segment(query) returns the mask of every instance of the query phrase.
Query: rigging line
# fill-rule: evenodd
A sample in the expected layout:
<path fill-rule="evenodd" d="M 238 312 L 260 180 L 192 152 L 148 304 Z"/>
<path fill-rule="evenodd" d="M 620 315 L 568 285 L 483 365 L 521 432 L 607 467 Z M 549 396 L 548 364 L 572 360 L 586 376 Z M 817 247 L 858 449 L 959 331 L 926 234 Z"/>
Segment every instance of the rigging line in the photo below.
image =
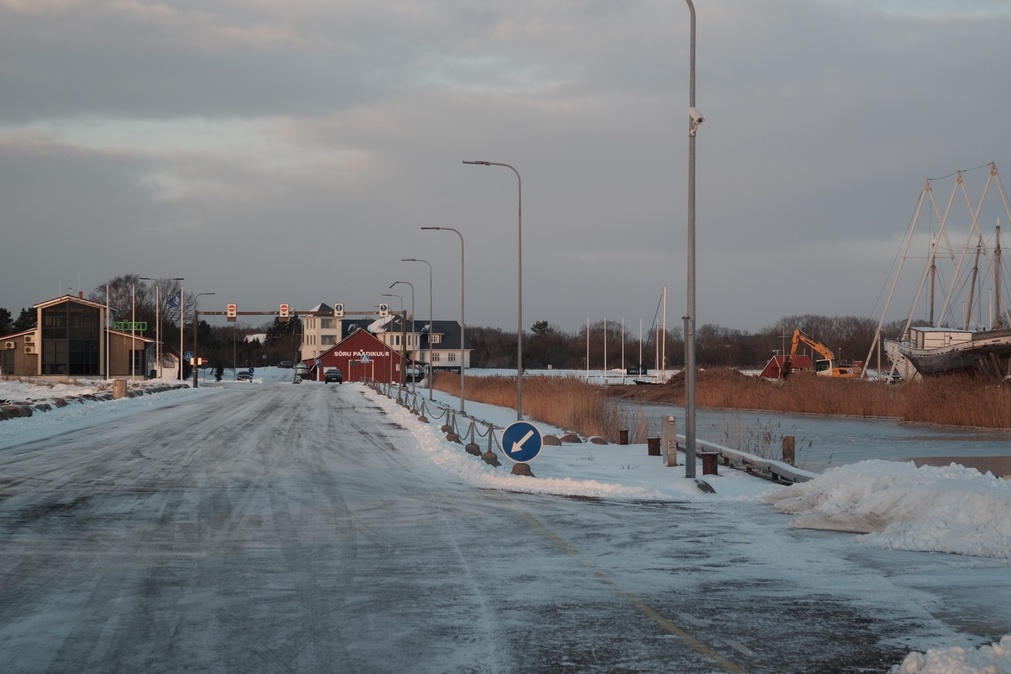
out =
<path fill-rule="evenodd" d="M 652 325 L 650 327 L 645 344 L 647 345 L 650 343 L 650 339 L 654 330 L 657 326 L 660 314 L 661 308 L 663 304 L 663 295 L 661 294 L 655 313 Z"/>
<path fill-rule="evenodd" d="M 968 173 L 974 171 L 992 166 L 995 162 L 989 162 L 989 163 L 970 169 L 958 170 L 945 176 L 940 177 L 936 178 L 928 178 L 925 180 L 932 181 L 937 181 L 944 180 L 953 176 L 960 174 Z"/>

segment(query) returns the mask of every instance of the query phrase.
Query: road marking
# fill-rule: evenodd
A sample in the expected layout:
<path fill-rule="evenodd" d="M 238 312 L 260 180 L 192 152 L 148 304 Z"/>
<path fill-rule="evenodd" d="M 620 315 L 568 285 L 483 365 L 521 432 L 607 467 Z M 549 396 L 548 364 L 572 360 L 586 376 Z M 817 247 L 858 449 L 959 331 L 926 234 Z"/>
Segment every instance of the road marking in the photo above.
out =
<path fill-rule="evenodd" d="M 519 515 L 528 522 L 532 529 L 535 529 L 567 555 L 577 558 L 580 564 L 588 569 L 604 584 L 611 588 L 628 602 L 635 609 L 654 622 L 670 635 L 677 637 L 698 653 L 708 658 L 728 674 L 746 674 L 746 670 L 720 654 L 707 644 L 696 638 L 651 607 L 619 587 L 616 582 L 605 573 L 582 558 L 577 550 L 550 530 L 539 520 L 528 513 L 520 511 Z"/>

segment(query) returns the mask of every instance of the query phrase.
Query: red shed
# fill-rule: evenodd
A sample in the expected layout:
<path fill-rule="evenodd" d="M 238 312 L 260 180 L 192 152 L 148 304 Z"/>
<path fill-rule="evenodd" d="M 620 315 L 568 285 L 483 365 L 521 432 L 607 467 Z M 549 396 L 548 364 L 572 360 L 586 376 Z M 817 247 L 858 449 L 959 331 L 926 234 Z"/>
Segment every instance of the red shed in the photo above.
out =
<path fill-rule="evenodd" d="M 309 378 L 322 382 L 325 369 L 335 367 L 340 369 L 345 382 L 369 380 L 383 383 L 400 382 L 403 365 L 403 358 L 402 354 L 386 345 L 366 330 L 357 330 L 336 345 L 319 355 L 317 359 L 307 359 L 303 362 L 310 370 Z M 315 368 L 315 360 L 320 361 L 320 368 Z"/>
<path fill-rule="evenodd" d="M 759 375 L 764 378 L 774 379 L 778 379 L 782 377 L 782 370 L 784 366 L 786 357 L 782 355 L 774 355 Z M 812 370 L 812 363 L 808 355 L 798 354 L 793 356 L 791 364 L 791 373 L 803 370 Z"/>

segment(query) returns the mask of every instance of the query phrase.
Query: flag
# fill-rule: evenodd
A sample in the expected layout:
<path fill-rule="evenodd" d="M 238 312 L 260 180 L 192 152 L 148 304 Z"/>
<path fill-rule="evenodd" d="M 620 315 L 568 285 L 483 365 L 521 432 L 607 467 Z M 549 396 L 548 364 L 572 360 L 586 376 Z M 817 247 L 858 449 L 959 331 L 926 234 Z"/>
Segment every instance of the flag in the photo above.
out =
<path fill-rule="evenodd" d="M 167 300 L 167 306 L 172 308 L 179 307 L 181 300 L 181 290 Z"/>

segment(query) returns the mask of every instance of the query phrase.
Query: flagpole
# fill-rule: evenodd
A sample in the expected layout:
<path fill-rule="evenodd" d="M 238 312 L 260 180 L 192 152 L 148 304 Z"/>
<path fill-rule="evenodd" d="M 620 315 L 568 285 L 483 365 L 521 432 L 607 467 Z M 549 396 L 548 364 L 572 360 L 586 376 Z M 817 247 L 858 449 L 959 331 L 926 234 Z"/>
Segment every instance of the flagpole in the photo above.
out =
<path fill-rule="evenodd" d="M 106 301 L 105 332 L 105 350 L 106 380 L 110 380 L 110 367 L 109 358 L 110 352 L 109 343 L 110 339 L 109 324 L 109 287 L 107 283 L 106 288 Z"/>
<path fill-rule="evenodd" d="M 184 325 L 184 290 L 182 285 L 180 285 L 179 295 L 180 303 L 179 307 L 180 329 L 179 371 L 179 380 L 184 381 L 183 353 Z"/>

